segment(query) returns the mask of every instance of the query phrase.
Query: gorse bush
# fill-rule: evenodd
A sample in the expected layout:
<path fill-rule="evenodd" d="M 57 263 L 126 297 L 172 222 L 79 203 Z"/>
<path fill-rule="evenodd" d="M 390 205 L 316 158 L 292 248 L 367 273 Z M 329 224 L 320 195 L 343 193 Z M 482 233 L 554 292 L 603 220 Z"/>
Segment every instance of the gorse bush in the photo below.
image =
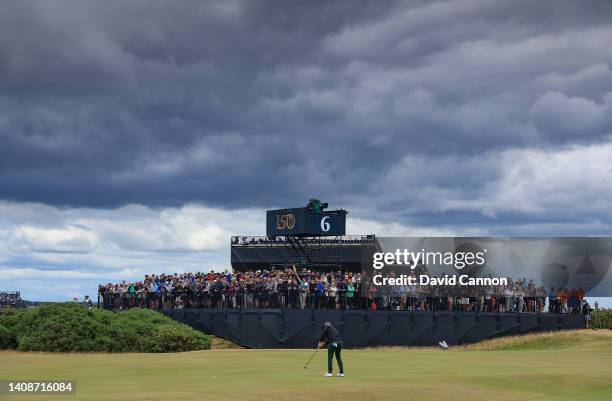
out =
<path fill-rule="evenodd" d="M 45 305 L 25 310 L 18 315 L 18 321 L 15 327 L 18 343 L 17 348 L 22 351 L 77 352 L 97 351 L 102 352 L 108 350 L 111 342 L 108 331 L 109 327 L 96 317 L 102 315 L 77 304 L 63 304 L 61 305 Z"/>
<path fill-rule="evenodd" d="M 68 303 L 62 304 L 44 305 L 0 316 L 0 348 L 16 348 L 22 351 L 72 352 L 174 352 L 206 349 L 210 349 L 210 339 L 204 334 L 151 310 L 133 310 L 116 313 L 96 309 L 90 310 L 79 304 Z"/>
<path fill-rule="evenodd" d="M 612 329 L 612 309 L 600 309 L 591 312 L 591 318 L 592 318 L 591 322 L 592 328 L 597 329 Z"/>
<path fill-rule="evenodd" d="M 14 336 L 13 335 L 12 331 L 10 330 L 6 327 L 2 325 L 0 325 L 0 349 L 3 349 L 12 348 L 14 342 L 13 341 Z"/>
<path fill-rule="evenodd" d="M 144 338 L 141 346 L 143 352 L 167 352 L 171 350 L 176 352 L 194 349 L 210 348 L 210 341 L 204 341 L 203 337 L 198 335 L 198 332 L 192 330 L 191 332 L 186 331 L 177 326 L 165 325 L 157 325 L 150 334 L 150 335 Z"/>
<path fill-rule="evenodd" d="M 0 349 L 7 349 L 16 348 L 17 344 L 15 329 L 16 324 L 18 319 L 14 310 L 9 308 L 0 310 Z"/>

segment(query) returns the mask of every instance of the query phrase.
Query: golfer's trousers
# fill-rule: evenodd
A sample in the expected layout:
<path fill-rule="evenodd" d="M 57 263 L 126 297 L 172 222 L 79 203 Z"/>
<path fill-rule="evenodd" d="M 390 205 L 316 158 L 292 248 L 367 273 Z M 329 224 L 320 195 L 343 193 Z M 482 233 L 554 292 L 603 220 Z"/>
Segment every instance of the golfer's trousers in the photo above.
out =
<path fill-rule="evenodd" d="M 341 353 L 343 344 L 342 341 L 331 341 L 328 345 L 328 373 L 332 373 L 333 368 L 332 364 L 334 355 L 335 354 L 339 369 L 339 373 L 344 373 L 343 364 Z"/>

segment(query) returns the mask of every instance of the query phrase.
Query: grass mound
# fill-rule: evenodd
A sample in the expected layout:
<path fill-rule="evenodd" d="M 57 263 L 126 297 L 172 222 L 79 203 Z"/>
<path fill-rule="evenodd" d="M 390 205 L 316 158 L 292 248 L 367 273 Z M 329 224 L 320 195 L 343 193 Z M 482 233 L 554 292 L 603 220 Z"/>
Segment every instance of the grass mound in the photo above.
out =
<path fill-rule="evenodd" d="M 135 309 L 118 313 L 95 309 L 89 310 L 80 304 L 67 303 L 43 305 L 0 316 L 0 348 L 17 349 L 21 351 L 70 352 L 176 352 L 209 349 L 211 345 L 209 337 L 204 334 L 164 316 L 156 311 Z"/>
<path fill-rule="evenodd" d="M 591 342 L 598 342 L 612 347 L 612 331 L 606 330 L 595 331 L 591 330 L 572 330 L 565 331 L 538 333 L 498 338 L 484 341 L 475 344 L 471 344 L 461 348 L 467 350 L 496 350 L 503 351 L 505 350 L 526 351 L 560 349 L 576 347 L 588 341 Z"/>

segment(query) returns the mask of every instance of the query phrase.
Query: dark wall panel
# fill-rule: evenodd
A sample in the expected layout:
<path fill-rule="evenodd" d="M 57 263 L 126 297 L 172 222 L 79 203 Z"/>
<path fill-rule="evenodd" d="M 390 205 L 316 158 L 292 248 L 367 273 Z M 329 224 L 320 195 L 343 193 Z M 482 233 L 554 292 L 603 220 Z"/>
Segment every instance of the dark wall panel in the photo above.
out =
<path fill-rule="evenodd" d="M 584 315 L 578 314 L 564 314 L 560 315 L 562 323 L 563 326 L 569 328 L 584 328 L 585 326 L 585 319 Z"/>
<path fill-rule="evenodd" d="M 222 310 L 218 311 L 214 311 L 212 321 L 213 319 L 213 325 L 212 329 L 215 334 L 216 335 L 223 338 L 229 338 L 228 331 L 227 333 L 225 322 L 225 316 L 226 312 Z"/>
<path fill-rule="evenodd" d="M 432 340 L 434 336 L 434 331 L 433 312 L 414 312 L 413 337 L 413 345 L 431 345 L 436 343 Z"/>
<path fill-rule="evenodd" d="M 499 335 L 512 335 L 520 333 L 520 324 L 518 320 L 518 315 L 514 313 L 508 313 L 504 314 L 500 314 L 498 318 L 499 324 Z"/>
<path fill-rule="evenodd" d="M 365 345 L 368 346 L 390 345 L 388 331 L 389 311 L 377 311 L 367 312 L 366 310 L 366 326 Z"/>
<path fill-rule="evenodd" d="M 518 316 L 520 327 L 520 332 L 523 333 L 538 331 L 540 331 L 541 327 L 539 323 L 537 315 L 532 313 L 520 313 Z"/>
<path fill-rule="evenodd" d="M 397 311 L 390 314 L 390 323 L 388 336 L 389 344 L 387 345 L 401 345 L 408 346 L 413 345 L 414 338 L 413 337 L 413 313 L 408 311 Z"/>
<path fill-rule="evenodd" d="M 551 331 L 558 330 L 560 327 L 559 319 L 558 315 L 554 314 L 540 314 L 539 317 L 540 321 L 540 325 L 543 331 Z"/>
<path fill-rule="evenodd" d="M 248 348 L 264 348 L 260 339 L 259 332 L 259 313 L 255 311 L 243 311 L 241 318 L 241 340 L 236 342 Z"/>
<path fill-rule="evenodd" d="M 314 342 L 312 338 L 313 313 L 309 310 L 300 310 L 286 309 L 288 310 L 283 310 L 281 324 L 280 342 L 284 348 L 300 348 L 309 343 L 314 347 Z"/>
<path fill-rule="evenodd" d="M 432 340 L 435 344 L 441 341 L 445 341 L 449 344 L 453 345 L 457 344 L 455 325 L 455 312 L 439 312 L 434 315 L 434 328 Z"/>
<path fill-rule="evenodd" d="M 230 340 L 236 341 L 240 339 L 241 335 L 241 319 L 242 317 L 240 311 L 228 311 L 226 315 L 226 332 Z"/>
<path fill-rule="evenodd" d="M 477 315 L 473 313 L 456 313 L 457 325 L 456 338 L 457 344 L 476 342 L 483 339 L 479 335 L 477 320 Z"/>
<path fill-rule="evenodd" d="M 343 318 L 342 335 L 344 343 L 346 347 L 358 347 L 363 346 L 363 342 L 366 335 L 366 318 L 365 311 L 347 311 L 343 313 Z"/>
<path fill-rule="evenodd" d="M 202 327 L 202 331 L 208 332 L 212 332 L 213 325 L 212 318 L 212 314 L 211 310 L 200 310 L 200 314 L 198 320 L 198 324 Z"/>
<path fill-rule="evenodd" d="M 260 341 L 262 345 L 262 348 L 283 348 L 280 339 L 281 315 L 281 310 L 262 310 L 259 315 L 259 327 Z"/>
<path fill-rule="evenodd" d="M 584 328 L 584 315 L 569 314 L 559 315 L 554 314 L 508 313 L 434 312 L 340 310 L 295 310 L 291 309 L 237 310 L 184 309 L 186 310 L 163 310 L 165 315 L 210 334 L 229 339 L 249 348 L 313 348 L 321 333 L 323 322 L 331 321 L 341 333 L 346 348 L 388 345 L 434 345 L 443 340 L 452 345 L 474 342 L 494 337 L 535 331 Z"/>

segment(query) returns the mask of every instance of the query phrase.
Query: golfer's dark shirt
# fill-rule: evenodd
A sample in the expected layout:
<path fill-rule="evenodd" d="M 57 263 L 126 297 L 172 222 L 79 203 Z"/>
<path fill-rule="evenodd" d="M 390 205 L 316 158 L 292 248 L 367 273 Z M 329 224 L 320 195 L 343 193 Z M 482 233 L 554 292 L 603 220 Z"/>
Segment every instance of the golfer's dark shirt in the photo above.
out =
<path fill-rule="evenodd" d="M 342 340 L 338 331 L 334 326 L 330 325 L 325 325 L 323 329 L 323 331 L 320 340 L 322 342 L 328 343 L 334 341 L 340 341 Z"/>

